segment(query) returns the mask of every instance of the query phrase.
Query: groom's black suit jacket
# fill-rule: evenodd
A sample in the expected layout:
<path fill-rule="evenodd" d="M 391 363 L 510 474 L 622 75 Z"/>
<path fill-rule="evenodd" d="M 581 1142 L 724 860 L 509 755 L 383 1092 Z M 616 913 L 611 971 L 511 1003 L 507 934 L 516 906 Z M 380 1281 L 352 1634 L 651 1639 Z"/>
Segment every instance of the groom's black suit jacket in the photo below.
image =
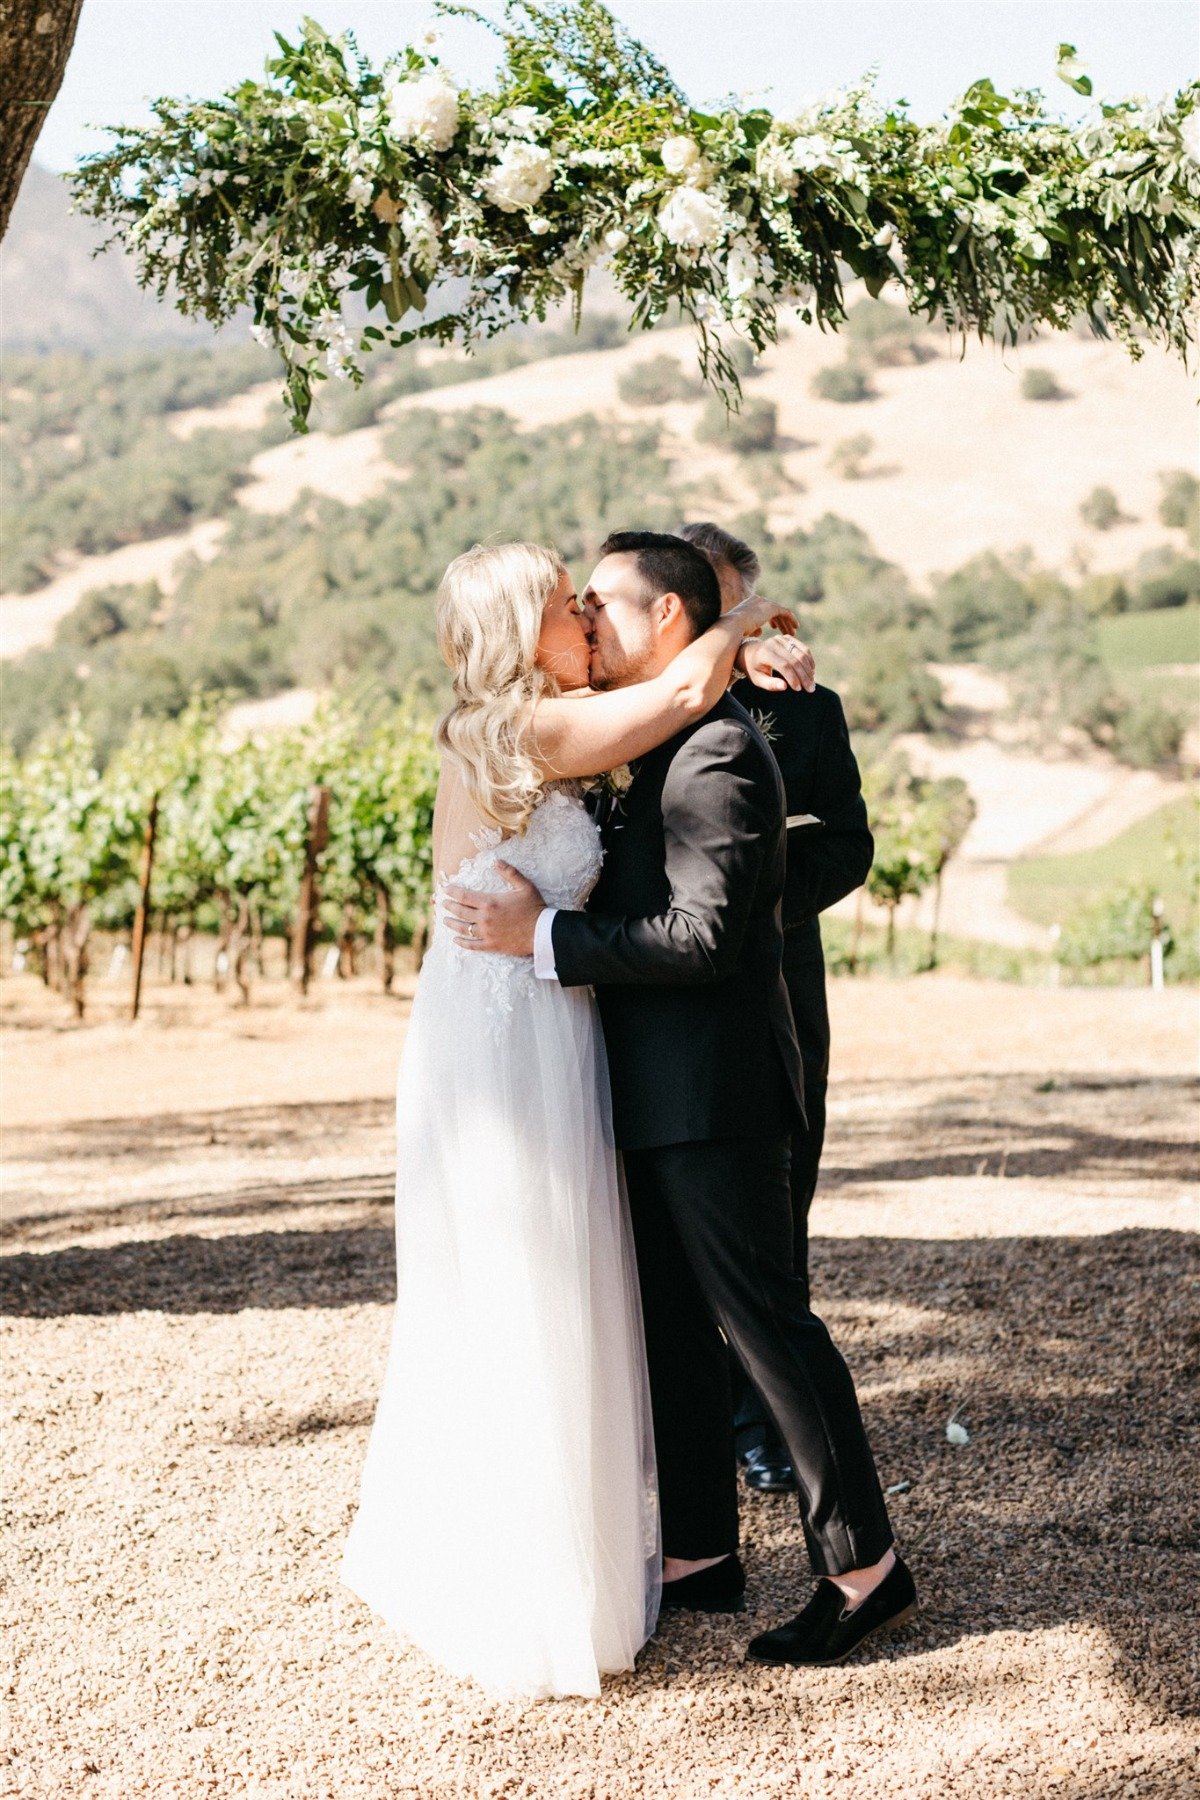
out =
<path fill-rule="evenodd" d="M 789 1134 L 803 1119 L 803 1083 L 795 1030 L 781 971 L 783 939 L 780 909 L 786 866 L 784 791 L 779 769 L 763 736 L 740 703 L 726 694 L 706 716 L 639 761 L 632 786 L 604 821 L 605 861 L 586 912 L 560 911 L 553 921 L 552 937 L 557 975 L 563 986 L 594 984 L 602 1018 L 612 1086 L 616 1143 L 626 1151 L 731 1136 Z"/>

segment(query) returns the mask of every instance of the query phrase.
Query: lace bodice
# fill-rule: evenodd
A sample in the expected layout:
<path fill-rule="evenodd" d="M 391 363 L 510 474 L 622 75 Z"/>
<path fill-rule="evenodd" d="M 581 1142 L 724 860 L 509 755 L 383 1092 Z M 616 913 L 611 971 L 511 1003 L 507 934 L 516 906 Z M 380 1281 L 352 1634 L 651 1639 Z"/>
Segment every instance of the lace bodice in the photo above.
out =
<path fill-rule="evenodd" d="M 456 975 L 475 973 L 482 978 L 499 1013 L 509 1012 L 520 987 L 535 981 L 531 957 L 513 957 L 462 950 L 453 940 L 443 918 L 444 886 L 451 884 L 481 892 L 503 892 L 506 884 L 495 863 L 505 861 L 535 884 L 549 906 L 574 909 L 582 907 L 598 878 L 603 860 L 599 831 L 574 787 L 549 787 L 521 836 L 504 838 L 498 829 L 486 827 L 471 835 L 477 851 L 449 879 L 439 882 L 435 900 L 435 926 L 431 952 L 445 958 Z"/>

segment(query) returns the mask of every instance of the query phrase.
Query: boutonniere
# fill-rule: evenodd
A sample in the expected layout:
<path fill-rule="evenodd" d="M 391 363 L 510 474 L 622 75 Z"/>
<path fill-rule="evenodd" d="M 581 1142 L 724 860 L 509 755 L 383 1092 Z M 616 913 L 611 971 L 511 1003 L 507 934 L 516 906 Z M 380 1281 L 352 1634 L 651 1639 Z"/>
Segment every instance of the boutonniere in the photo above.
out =
<path fill-rule="evenodd" d="M 618 800 L 622 799 L 632 785 L 634 774 L 627 763 L 605 773 L 585 779 L 582 784 L 585 793 L 597 793 L 609 795 Z"/>
<path fill-rule="evenodd" d="M 750 708 L 750 715 L 753 721 L 769 745 L 775 743 L 778 739 L 778 727 L 775 718 L 760 708 Z"/>

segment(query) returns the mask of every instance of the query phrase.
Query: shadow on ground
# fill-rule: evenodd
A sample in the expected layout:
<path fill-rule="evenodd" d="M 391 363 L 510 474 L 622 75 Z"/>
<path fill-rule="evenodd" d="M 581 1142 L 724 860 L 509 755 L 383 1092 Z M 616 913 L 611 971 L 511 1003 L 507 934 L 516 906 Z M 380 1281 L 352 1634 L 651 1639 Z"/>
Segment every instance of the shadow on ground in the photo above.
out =
<path fill-rule="evenodd" d="M 1107 1630 L 1129 1689 L 1167 1714 L 1198 1709 L 1200 1669 L 1187 1620 L 1200 1550 L 1200 1497 L 1194 1480 L 1200 1340 L 1195 1304 L 1200 1278 L 1200 1240 L 1183 1233 L 1133 1230 L 1103 1236 L 956 1240 L 818 1239 L 814 1246 L 814 1292 L 855 1370 L 885 1484 L 911 1483 L 892 1503 L 899 1539 L 919 1571 L 924 1607 L 919 1625 L 881 1653 L 888 1661 L 972 1636 L 1095 1623 Z M 393 1236 L 382 1201 L 380 1224 L 201 1237 L 191 1234 L 3 1258 L 0 1308 L 28 1319 L 131 1312 L 226 1313 L 248 1308 L 318 1309 L 390 1304 L 394 1297 Z M 666 1673 L 712 1655 L 715 1634 L 735 1661 L 749 1631 L 793 1611 L 808 1583 L 793 1503 L 757 1497 L 744 1510 L 752 1609 L 750 1621 L 669 1620 L 647 1654 Z M 372 1413 L 371 1395 L 352 1395 L 326 1414 L 241 1416 L 230 1448 L 272 1445 L 343 1429 L 365 1430 Z M 957 1450 L 945 1440 L 945 1423 L 956 1409 L 970 1430 L 970 1445 Z"/>

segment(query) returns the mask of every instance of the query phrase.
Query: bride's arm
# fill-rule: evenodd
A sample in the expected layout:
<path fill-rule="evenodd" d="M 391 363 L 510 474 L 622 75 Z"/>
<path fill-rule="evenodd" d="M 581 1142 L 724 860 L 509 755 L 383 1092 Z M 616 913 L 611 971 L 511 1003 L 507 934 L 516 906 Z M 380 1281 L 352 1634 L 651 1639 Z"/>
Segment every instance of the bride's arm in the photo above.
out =
<path fill-rule="evenodd" d="M 754 597 L 734 607 L 677 655 L 663 672 L 649 681 L 586 696 L 544 698 L 536 704 L 529 746 L 548 779 L 566 779 L 606 772 L 663 744 L 691 722 L 709 712 L 729 685 L 735 657 L 744 637 L 761 629 L 779 610 L 777 603 Z"/>

